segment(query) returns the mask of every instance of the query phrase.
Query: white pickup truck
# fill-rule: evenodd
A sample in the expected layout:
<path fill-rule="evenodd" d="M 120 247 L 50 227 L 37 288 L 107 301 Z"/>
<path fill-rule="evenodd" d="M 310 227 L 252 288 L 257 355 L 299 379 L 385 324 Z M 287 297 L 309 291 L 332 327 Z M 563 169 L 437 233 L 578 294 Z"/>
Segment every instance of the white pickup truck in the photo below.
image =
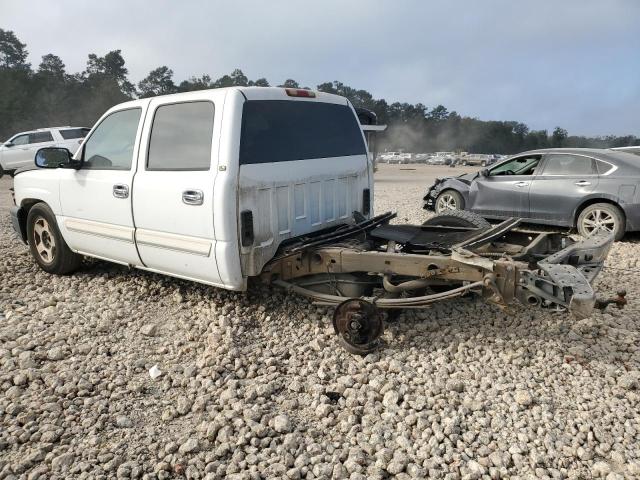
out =
<path fill-rule="evenodd" d="M 624 304 L 624 292 L 615 298 L 598 304 L 590 284 L 600 270 L 614 238 L 600 235 L 578 242 L 556 232 L 518 232 L 516 218 L 495 226 L 469 212 L 454 211 L 432 218 L 421 226 L 388 224 L 395 214 L 387 213 L 372 218 L 373 171 L 357 116 L 349 101 L 339 96 L 299 89 L 233 87 L 136 100 L 113 107 L 97 122 L 74 156 L 65 148 L 43 148 L 34 155 L 37 168 L 15 173 L 12 224 L 42 269 L 50 273 L 69 274 L 79 267 L 83 255 L 233 290 L 245 290 L 250 276 L 306 296 L 320 304 L 334 306 L 334 328 L 343 347 L 362 355 L 374 349 L 383 330 L 382 309 L 422 308 L 434 302 L 473 292 L 502 307 L 516 301 L 545 308 L 568 309 L 579 315 L 588 315 L 593 307 L 609 303 Z"/>
<path fill-rule="evenodd" d="M 49 273 L 69 273 L 78 265 L 81 254 L 234 290 L 246 290 L 247 278 L 258 274 L 283 240 L 349 221 L 354 210 L 368 217 L 371 209 L 372 169 L 367 157 L 365 141 L 354 110 L 346 98 L 307 90 L 257 87 L 207 90 L 126 102 L 112 108 L 97 122 L 74 157 L 69 159 L 65 150 L 47 149 L 40 152 L 37 166 L 60 167 L 27 171 L 15 177 L 16 219 L 38 264 Z"/>

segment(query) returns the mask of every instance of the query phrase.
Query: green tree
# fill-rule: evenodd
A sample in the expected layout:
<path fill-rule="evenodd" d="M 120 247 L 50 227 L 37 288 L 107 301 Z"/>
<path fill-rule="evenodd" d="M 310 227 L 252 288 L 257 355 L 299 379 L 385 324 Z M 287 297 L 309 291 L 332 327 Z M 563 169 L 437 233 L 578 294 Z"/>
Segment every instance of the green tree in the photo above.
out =
<path fill-rule="evenodd" d="M 249 81 L 248 85 L 250 86 L 265 87 L 269 87 L 270 85 L 267 79 L 265 78 L 260 78 L 255 81 Z"/>
<path fill-rule="evenodd" d="M 26 63 L 28 52 L 26 49 L 26 44 L 21 43 L 14 33 L 15 32 L 11 31 L 0 29 L 0 68 L 5 69 L 30 69 L 30 64 Z"/>
<path fill-rule="evenodd" d="M 178 87 L 178 91 L 181 92 L 193 91 L 202 90 L 206 89 L 213 88 L 212 81 L 210 76 L 205 74 L 200 77 L 192 77 L 189 79 L 181 82 Z"/>
<path fill-rule="evenodd" d="M 553 147 L 562 147 L 564 143 L 568 136 L 568 132 L 564 129 L 560 127 L 556 127 L 553 132 L 551 139 L 551 143 Z"/>
<path fill-rule="evenodd" d="M 300 88 L 299 83 L 296 81 L 292 79 L 287 79 L 282 85 L 278 85 L 278 87 L 283 88 Z"/>
<path fill-rule="evenodd" d="M 38 74 L 60 79 L 63 79 L 66 74 L 65 65 L 61 59 L 61 58 L 53 54 L 47 54 L 43 56 L 38 69 Z"/>
<path fill-rule="evenodd" d="M 108 52 L 105 56 L 100 57 L 95 54 L 89 54 L 85 74 L 90 82 L 95 81 L 100 82 L 111 79 L 116 81 L 121 92 L 128 97 L 133 97 L 135 93 L 135 88 L 131 82 L 127 78 L 128 71 L 125 65 L 125 61 L 121 54 L 121 49 Z"/>
<path fill-rule="evenodd" d="M 177 88 L 173 81 L 173 71 L 164 65 L 151 71 L 148 76 L 138 83 L 139 94 L 141 98 L 145 98 L 160 95 L 175 93 Z"/>

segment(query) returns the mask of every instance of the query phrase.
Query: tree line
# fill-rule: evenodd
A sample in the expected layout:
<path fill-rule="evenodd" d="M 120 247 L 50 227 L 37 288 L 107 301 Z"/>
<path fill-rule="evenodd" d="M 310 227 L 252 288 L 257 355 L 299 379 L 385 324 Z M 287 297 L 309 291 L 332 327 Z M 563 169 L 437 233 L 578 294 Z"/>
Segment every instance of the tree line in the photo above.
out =
<path fill-rule="evenodd" d="M 85 71 L 69 74 L 61 58 L 51 53 L 43 56 L 37 69 L 27 62 L 28 50 L 12 31 L 0 29 L 0 142 L 20 131 L 43 127 L 61 125 L 90 126 L 111 106 L 132 99 L 212 88 L 239 86 L 269 87 L 271 83 L 265 78 L 251 80 L 239 69 L 214 80 L 209 75 L 195 76 L 176 83 L 173 72 L 168 66 L 161 66 L 153 70 L 135 86 L 128 78 L 128 71 L 120 50 L 114 50 L 101 57 L 93 53 L 88 55 Z M 384 99 L 377 99 L 367 91 L 350 87 L 338 81 L 317 84 L 316 90 L 345 96 L 356 106 L 372 110 L 378 116 L 378 122 L 389 126 L 379 139 L 378 146 L 380 150 L 399 150 L 407 152 L 462 151 L 477 153 L 514 153 L 530 149 L 552 147 L 586 147 L 603 148 L 632 145 L 640 145 L 640 139 L 632 135 L 592 137 L 569 135 L 565 129 L 557 127 L 550 133 L 546 130 L 530 130 L 524 123 L 513 121 L 486 121 L 461 115 L 440 105 L 429 108 L 421 103 L 389 103 Z M 306 88 L 293 79 L 287 79 L 277 87 Z"/>

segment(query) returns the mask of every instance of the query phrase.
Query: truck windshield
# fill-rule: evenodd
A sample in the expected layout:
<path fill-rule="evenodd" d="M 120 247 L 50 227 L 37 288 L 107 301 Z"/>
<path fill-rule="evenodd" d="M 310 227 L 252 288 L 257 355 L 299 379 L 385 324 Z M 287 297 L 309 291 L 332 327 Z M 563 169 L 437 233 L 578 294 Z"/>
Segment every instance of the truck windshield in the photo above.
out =
<path fill-rule="evenodd" d="M 253 100 L 244 103 L 243 110 L 240 150 L 240 164 L 266 163 L 358 155 L 366 155 L 366 149 L 358 121 L 352 110 L 345 105 L 307 101 Z"/>

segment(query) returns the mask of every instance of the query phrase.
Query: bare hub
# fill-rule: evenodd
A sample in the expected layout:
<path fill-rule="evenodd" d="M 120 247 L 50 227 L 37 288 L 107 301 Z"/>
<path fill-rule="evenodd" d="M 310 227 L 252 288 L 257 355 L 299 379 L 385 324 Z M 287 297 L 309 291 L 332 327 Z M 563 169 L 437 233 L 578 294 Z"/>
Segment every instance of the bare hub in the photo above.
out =
<path fill-rule="evenodd" d="M 349 299 L 337 306 L 334 312 L 333 323 L 335 331 L 345 349 L 351 353 L 364 355 L 374 350 L 378 345 L 378 341 L 384 330 L 382 315 L 375 305 L 362 299 Z"/>

